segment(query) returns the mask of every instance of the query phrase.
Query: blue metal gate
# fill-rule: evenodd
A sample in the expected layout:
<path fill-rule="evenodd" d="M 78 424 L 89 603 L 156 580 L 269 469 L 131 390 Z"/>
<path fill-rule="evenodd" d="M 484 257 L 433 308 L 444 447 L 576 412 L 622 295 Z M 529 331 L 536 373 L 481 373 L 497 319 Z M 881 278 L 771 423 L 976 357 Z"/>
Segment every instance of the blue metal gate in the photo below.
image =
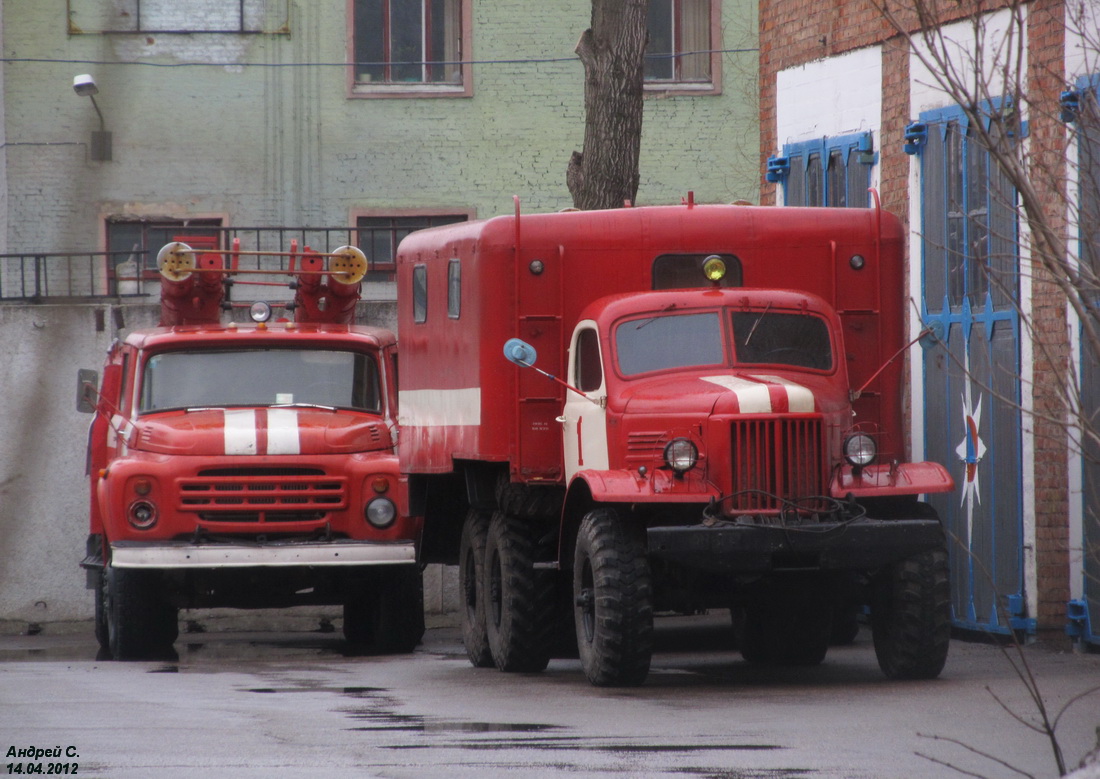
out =
<path fill-rule="evenodd" d="M 1063 118 L 1077 124 L 1078 158 L 1078 245 L 1080 262 L 1094 274 L 1100 271 L 1100 100 L 1100 74 L 1078 79 L 1076 91 L 1067 93 L 1063 98 Z M 1081 599 L 1072 599 L 1068 605 L 1069 632 L 1076 638 L 1100 645 L 1100 445 L 1093 436 L 1082 435 L 1082 568 Z M 1081 353 L 1081 408 L 1087 425 L 1094 434 L 1100 426 L 1100 355 L 1083 333 Z M 1094 300 L 1093 330 L 1100 330 L 1100 305 Z"/>
<path fill-rule="evenodd" d="M 922 317 L 938 338 L 923 354 L 926 458 L 947 465 L 959 486 L 956 492 L 931 497 L 949 533 L 954 621 L 960 627 L 1001 633 L 1033 626 L 1025 616 L 1022 556 L 1022 483 L 1019 367 L 1018 250 L 1014 192 L 979 143 L 961 110 L 953 108 L 922 114 L 920 122 L 908 127 L 906 151 L 921 155 Z"/>

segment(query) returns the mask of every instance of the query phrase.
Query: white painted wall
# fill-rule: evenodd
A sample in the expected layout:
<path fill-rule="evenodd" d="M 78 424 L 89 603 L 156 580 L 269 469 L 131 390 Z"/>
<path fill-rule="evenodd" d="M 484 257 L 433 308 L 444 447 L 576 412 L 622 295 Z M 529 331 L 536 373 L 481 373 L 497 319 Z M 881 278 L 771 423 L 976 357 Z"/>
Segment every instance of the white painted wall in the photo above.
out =
<path fill-rule="evenodd" d="M 882 47 L 874 46 L 780 71 L 777 75 L 777 95 L 776 116 L 778 145 L 789 143 L 867 131 L 877 132 L 881 125 L 882 69 Z"/>
<path fill-rule="evenodd" d="M 951 106 L 954 102 L 935 75 L 938 57 L 947 60 L 956 80 L 962 83 L 982 83 L 982 94 L 995 98 L 1024 91 L 1015 84 L 1026 84 L 1027 44 L 1019 40 L 1019 35 L 1026 35 L 1026 6 L 1017 22 L 1007 10 L 986 15 L 978 25 L 968 20 L 944 26 L 927 40 L 917 40 L 910 58 L 910 117 L 915 121 L 923 112 Z M 1022 440 L 1022 474 L 1034 473 L 1035 455 L 1030 389 L 1034 380 L 1033 345 L 1026 328 L 1021 328 Z M 1024 585 L 1028 601 L 1028 614 L 1038 614 L 1038 586 L 1035 554 L 1034 481 L 1025 477 L 1022 484 L 1023 518 Z M 920 166 L 910 165 L 910 237 L 909 255 L 913 266 L 918 268 L 921 255 L 921 193 Z M 923 361 L 910 361 L 910 384 L 913 395 L 913 431 L 923 431 Z M 1031 273 L 1022 272 L 1020 276 L 1021 317 L 1031 318 Z M 1021 268 L 1028 267 L 1030 260 L 1028 251 L 1029 239 L 1026 220 L 1020 220 Z M 910 273 L 910 297 L 919 302 L 921 293 L 920 273 Z M 923 435 L 913 435 L 914 459 L 923 458 Z M 915 316 L 910 325 L 911 337 L 916 337 L 922 324 Z"/>
<path fill-rule="evenodd" d="M 1079 77 L 1100 73 L 1100 51 L 1097 44 L 1096 32 L 1100 27 L 1100 5 L 1083 3 L 1078 6 L 1066 8 L 1066 31 L 1065 70 L 1067 86 L 1074 88 Z M 1077 444 L 1072 443 L 1068 452 L 1070 492 L 1069 533 L 1070 599 L 1081 599 L 1084 595 L 1084 567 L 1083 480 L 1082 465 Z M 1068 142 L 1067 155 L 1067 223 L 1073 236 L 1073 226 L 1078 223 L 1077 201 L 1079 171 L 1077 165 L 1078 147 L 1073 135 L 1067 129 Z M 1079 321 L 1072 309 L 1067 309 L 1067 323 L 1071 344 L 1071 358 L 1077 367 L 1080 363 Z M 1077 260 L 1077 247 L 1071 239 L 1069 246 L 1071 258 Z"/>

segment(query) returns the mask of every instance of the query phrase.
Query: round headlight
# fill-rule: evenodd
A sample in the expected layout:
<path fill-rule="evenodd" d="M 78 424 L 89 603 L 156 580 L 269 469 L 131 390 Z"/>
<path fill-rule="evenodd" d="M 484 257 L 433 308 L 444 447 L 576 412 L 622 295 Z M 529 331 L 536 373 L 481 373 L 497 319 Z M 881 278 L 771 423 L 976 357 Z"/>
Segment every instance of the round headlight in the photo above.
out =
<path fill-rule="evenodd" d="M 664 458 L 669 467 L 677 473 L 683 473 L 695 466 L 698 456 L 698 451 L 695 445 L 687 438 L 676 438 L 667 445 L 664 451 Z"/>
<path fill-rule="evenodd" d="M 368 503 L 365 508 L 364 513 L 366 519 L 373 527 L 381 529 L 388 527 L 395 521 L 397 514 L 396 506 L 392 501 L 387 498 L 375 498 Z"/>
<path fill-rule="evenodd" d="M 134 528 L 142 530 L 148 529 L 154 526 L 157 521 L 157 513 L 155 505 L 149 501 L 139 500 L 131 504 L 128 511 L 128 521 Z"/>
<path fill-rule="evenodd" d="M 863 433 L 857 433 L 848 437 L 844 443 L 844 455 L 849 464 L 859 467 L 867 466 L 874 461 L 877 455 L 877 445 L 872 437 Z"/>
<path fill-rule="evenodd" d="M 257 323 L 261 323 L 266 322 L 270 319 L 272 312 L 270 304 L 264 301 L 257 301 L 250 306 L 249 315 L 252 320 Z"/>

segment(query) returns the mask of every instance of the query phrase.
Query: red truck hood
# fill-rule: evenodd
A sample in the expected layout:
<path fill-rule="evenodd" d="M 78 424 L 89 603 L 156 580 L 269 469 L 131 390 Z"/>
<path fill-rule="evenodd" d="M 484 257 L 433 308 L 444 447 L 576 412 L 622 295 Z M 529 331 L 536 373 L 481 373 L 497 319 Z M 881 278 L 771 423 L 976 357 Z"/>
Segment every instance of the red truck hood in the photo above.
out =
<path fill-rule="evenodd" d="M 340 454 L 388 448 L 393 445 L 386 424 L 377 416 L 340 410 L 289 408 L 233 408 L 170 412 L 143 418 L 136 422 L 131 440 L 133 449 L 164 454 L 208 456 L 291 455 Z"/>
<path fill-rule="evenodd" d="M 680 375 L 640 382 L 630 387 L 623 395 L 628 413 L 659 414 L 674 409 L 679 413 L 717 414 L 735 414 L 808 413 L 826 411 L 821 401 L 827 379 L 815 376 L 800 377 L 796 380 L 761 371 L 689 376 Z"/>

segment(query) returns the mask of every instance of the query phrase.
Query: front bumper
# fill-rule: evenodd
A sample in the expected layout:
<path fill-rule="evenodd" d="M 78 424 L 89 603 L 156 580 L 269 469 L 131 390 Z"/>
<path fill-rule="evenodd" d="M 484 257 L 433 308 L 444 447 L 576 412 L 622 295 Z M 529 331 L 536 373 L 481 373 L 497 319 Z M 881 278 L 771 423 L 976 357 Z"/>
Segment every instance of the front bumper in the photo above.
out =
<path fill-rule="evenodd" d="M 230 544 L 212 543 L 207 544 L 119 541 L 111 544 L 111 565 L 121 568 L 169 569 L 288 567 L 330 567 L 414 564 L 417 560 L 415 544 L 411 542 L 386 542 L 361 541 Z"/>
<path fill-rule="evenodd" d="M 648 529 L 648 545 L 650 557 L 690 568 L 723 574 L 756 573 L 787 569 L 843 570 L 876 568 L 943 545 L 945 537 L 939 521 L 934 519 L 911 519 L 889 520 L 860 519 L 855 521 L 788 526 L 723 523 L 712 526 L 703 525 L 654 527 Z"/>

